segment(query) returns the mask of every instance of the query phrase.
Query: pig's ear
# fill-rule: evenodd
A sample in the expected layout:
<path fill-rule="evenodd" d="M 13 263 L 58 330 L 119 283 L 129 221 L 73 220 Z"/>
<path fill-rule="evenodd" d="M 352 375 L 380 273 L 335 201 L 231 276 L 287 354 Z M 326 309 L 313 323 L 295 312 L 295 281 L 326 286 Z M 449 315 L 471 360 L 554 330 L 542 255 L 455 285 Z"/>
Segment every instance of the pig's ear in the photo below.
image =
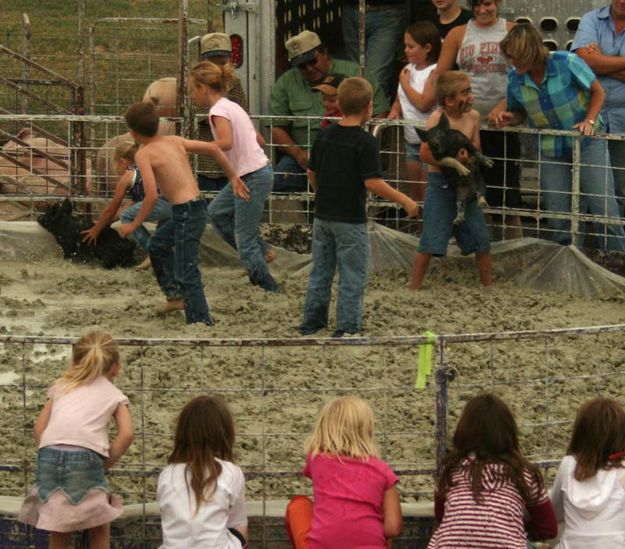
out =
<path fill-rule="evenodd" d="M 70 200 L 66 198 L 63 202 L 60 209 L 61 213 L 67 214 L 71 214 L 73 209 L 72 205 Z"/>
<path fill-rule="evenodd" d="M 415 127 L 415 129 L 419 137 L 422 142 L 427 142 L 428 134 L 428 132 L 427 131 L 417 127 Z"/>
<path fill-rule="evenodd" d="M 439 122 L 437 126 L 441 129 L 449 129 L 450 125 L 449 126 L 449 121 L 445 113 L 441 111 Z"/>

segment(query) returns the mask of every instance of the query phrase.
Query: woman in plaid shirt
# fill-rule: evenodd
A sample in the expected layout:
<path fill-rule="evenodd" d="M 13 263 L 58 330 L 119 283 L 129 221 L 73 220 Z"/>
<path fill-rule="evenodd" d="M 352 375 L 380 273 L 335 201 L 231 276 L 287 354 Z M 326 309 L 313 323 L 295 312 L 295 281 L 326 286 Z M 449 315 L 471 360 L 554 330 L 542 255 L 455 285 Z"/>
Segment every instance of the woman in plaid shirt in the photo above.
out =
<path fill-rule="evenodd" d="M 526 119 L 531 127 L 560 130 L 579 130 L 584 137 L 581 142 L 580 195 L 579 208 L 581 214 L 587 213 L 619 220 L 619 210 L 615 196 L 613 176 L 610 166 L 606 140 L 590 137 L 602 130 L 603 122 L 599 114 L 604 100 L 604 91 L 595 75 L 582 59 L 571 53 L 560 51 L 549 53 L 543 45 L 539 32 L 530 24 L 520 24 L 513 28 L 501 42 L 501 49 L 513 66 L 508 75 L 507 98 L 507 110 L 497 116 L 496 123 L 499 127 L 507 125 L 518 125 Z M 571 213 L 573 137 L 546 135 L 539 137 L 540 183 L 545 209 L 554 212 Z M 625 233 L 622 225 L 594 223 L 595 239 L 599 248 L 625 252 Z M 554 241 L 564 244 L 571 243 L 570 221 L 563 219 L 548 219 L 547 223 Z"/>

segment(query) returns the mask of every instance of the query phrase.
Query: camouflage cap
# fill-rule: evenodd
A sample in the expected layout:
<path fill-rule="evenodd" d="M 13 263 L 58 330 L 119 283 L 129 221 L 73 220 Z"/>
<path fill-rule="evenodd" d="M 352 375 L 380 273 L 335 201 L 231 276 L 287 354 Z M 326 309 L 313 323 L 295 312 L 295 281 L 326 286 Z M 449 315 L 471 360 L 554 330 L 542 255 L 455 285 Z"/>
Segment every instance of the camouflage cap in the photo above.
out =
<path fill-rule="evenodd" d="M 232 48 L 230 37 L 224 33 L 209 33 L 202 36 L 200 44 L 200 54 L 203 59 L 215 56 L 231 56 Z"/>

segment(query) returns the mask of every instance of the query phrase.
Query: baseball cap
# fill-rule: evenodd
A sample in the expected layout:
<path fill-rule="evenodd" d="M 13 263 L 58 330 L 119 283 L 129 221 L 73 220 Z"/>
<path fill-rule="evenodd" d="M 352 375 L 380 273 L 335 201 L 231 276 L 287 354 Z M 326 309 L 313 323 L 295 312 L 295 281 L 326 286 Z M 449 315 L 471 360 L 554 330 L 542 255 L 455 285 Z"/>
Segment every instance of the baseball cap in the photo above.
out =
<path fill-rule="evenodd" d="M 333 95 L 337 93 L 337 89 L 341 82 L 347 78 L 347 76 L 342 74 L 329 74 L 325 76 L 321 82 L 312 87 L 312 91 L 318 91 L 329 95 Z"/>
<path fill-rule="evenodd" d="M 215 56 L 230 56 L 232 52 L 232 47 L 230 37 L 224 33 L 209 33 L 202 36 L 200 44 L 200 54 L 203 59 Z"/>
<path fill-rule="evenodd" d="M 310 61 L 315 57 L 318 48 L 322 45 L 318 35 L 314 32 L 305 30 L 286 41 L 285 46 L 287 50 L 289 62 L 294 66 L 296 66 L 303 62 Z"/>

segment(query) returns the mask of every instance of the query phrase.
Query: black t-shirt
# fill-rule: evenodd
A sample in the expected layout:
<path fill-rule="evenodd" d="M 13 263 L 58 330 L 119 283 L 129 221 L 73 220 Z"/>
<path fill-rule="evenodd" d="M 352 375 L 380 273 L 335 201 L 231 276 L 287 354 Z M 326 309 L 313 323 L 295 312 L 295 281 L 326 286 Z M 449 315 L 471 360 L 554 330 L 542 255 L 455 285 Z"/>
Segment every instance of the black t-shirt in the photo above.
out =
<path fill-rule="evenodd" d="M 473 13 L 467 9 L 461 7 L 461 12 L 456 19 L 449 23 L 444 24 L 440 23 L 439 17 L 437 16 L 434 21 L 434 23 L 441 34 L 441 38 L 444 39 L 452 28 L 466 24 L 469 20 L 473 18 Z"/>
<path fill-rule="evenodd" d="M 335 123 L 319 131 L 312 148 L 308 166 L 316 174 L 317 188 L 315 200 L 315 217 L 325 220 L 352 223 L 363 223 L 367 222 L 366 205 L 366 190 L 364 183 L 366 179 L 382 177 L 379 154 L 379 149 L 376 139 L 360 127 L 349 126 L 345 127 Z"/>

